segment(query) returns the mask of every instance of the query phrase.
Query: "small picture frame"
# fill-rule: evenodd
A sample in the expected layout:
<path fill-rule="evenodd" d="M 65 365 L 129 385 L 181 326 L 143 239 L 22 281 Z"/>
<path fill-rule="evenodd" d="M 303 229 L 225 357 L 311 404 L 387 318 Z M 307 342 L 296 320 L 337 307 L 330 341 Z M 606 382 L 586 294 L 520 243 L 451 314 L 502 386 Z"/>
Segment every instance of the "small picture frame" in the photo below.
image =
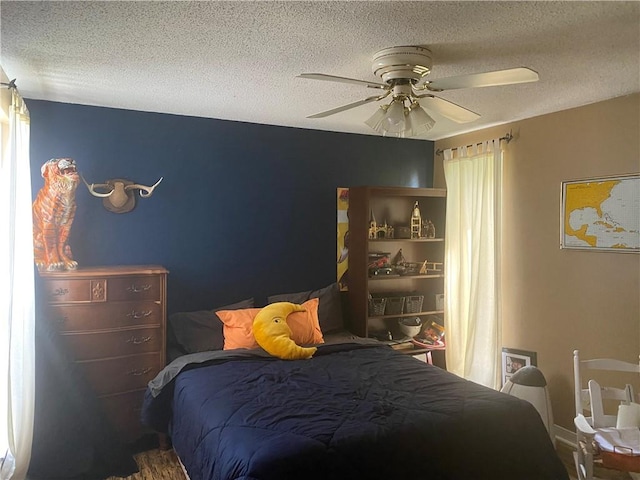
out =
<path fill-rule="evenodd" d="M 503 347 L 502 350 L 502 385 L 504 386 L 511 377 L 514 374 L 521 368 L 527 366 L 537 366 L 537 356 L 536 352 L 515 349 Z"/>

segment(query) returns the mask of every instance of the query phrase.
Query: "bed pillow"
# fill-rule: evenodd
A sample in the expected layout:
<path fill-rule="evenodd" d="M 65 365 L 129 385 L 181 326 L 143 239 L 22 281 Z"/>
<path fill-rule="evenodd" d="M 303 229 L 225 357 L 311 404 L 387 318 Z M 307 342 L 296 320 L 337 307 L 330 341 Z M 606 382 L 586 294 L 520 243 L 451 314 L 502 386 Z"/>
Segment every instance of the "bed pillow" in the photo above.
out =
<path fill-rule="evenodd" d="M 252 332 L 253 320 L 261 309 L 256 308 L 233 310 L 222 310 L 217 312 L 224 325 L 223 329 L 224 335 L 224 350 L 240 348 L 253 349 L 260 348 Z M 292 332 L 291 339 L 300 346 L 323 343 L 323 336 L 318 319 L 318 299 L 312 299 L 302 304 L 306 311 L 291 313 L 287 318 L 287 322 Z"/>
<path fill-rule="evenodd" d="M 328 334 L 344 330 L 341 295 L 338 283 L 334 283 L 319 290 L 275 295 L 268 297 L 268 303 L 283 302 L 288 302 L 301 304 L 310 299 L 315 298 L 319 299 L 318 315 L 319 321 L 323 334 Z"/>
<path fill-rule="evenodd" d="M 306 307 L 288 302 L 277 302 L 268 305 L 260 310 L 254 318 L 252 326 L 252 331 L 257 342 L 267 353 L 284 360 L 310 359 L 317 350 L 317 347 L 304 347 L 300 346 L 293 341 L 291 329 L 286 321 L 289 315 L 295 312 L 304 312 Z"/>
<path fill-rule="evenodd" d="M 216 313 L 221 310 L 225 311 L 250 308 L 254 307 L 254 299 L 250 298 L 236 303 L 209 310 L 186 312 L 180 312 L 170 315 L 168 321 L 169 325 L 168 340 L 169 346 L 177 347 L 186 354 L 212 350 L 222 350 L 224 345 L 223 323 Z M 174 340 L 177 345 L 170 345 Z"/>

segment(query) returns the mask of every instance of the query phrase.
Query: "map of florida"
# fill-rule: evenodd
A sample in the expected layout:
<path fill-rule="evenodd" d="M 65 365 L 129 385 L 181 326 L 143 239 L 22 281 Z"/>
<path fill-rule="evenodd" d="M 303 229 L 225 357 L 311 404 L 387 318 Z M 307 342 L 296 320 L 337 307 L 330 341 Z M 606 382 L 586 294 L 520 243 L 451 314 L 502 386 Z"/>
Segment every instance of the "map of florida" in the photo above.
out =
<path fill-rule="evenodd" d="M 566 184 L 564 219 L 564 232 L 566 243 L 572 246 L 583 246 L 614 248 L 638 248 L 639 226 L 638 214 L 640 207 L 640 194 L 637 190 L 637 182 L 630 179 L 618 179 L 596 182 L 579 182 Z"/>

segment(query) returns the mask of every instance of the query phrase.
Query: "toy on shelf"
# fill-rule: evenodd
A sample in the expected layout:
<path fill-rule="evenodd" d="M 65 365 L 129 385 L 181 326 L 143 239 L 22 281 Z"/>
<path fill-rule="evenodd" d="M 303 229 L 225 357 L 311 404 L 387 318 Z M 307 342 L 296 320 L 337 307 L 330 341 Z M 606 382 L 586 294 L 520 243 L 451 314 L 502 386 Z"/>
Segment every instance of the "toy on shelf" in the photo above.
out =
<path fill-rule="evenodd" d="M 428 220 L 426 224 L 425 233 L 424 237 L 425 236 L 428 238 L 435 238 L 436 234 L 435 226 L 434 225 L 431 220 Z"/>
<path fill-rule="evenodd" d="M 389 260 L 390 252 L 369 252 L 368 266 L 369 276 L 390 275 L 394 273 L 394 270 L 391 266 Z"/>
<path fill-rule="evenodd" d="M 370 226 L 368 235 L 369 239 L 394 238 L 394 227 L 387 225 L 386 219 L 383 225 L 378 226 L 375 216 L 371 210 L 370 221 Z"/>
<path fill-rule="evenodd" d="M 421 234 L 421 227 L 422 223 L 420 210 L 419 206 L 418 201 L 416 201 L 413 208 L 411 216 L 411 237 L 412 239 L 416 238 L 420 238 Z"/>
<path fill-rule="evenodd" d="M 419 273 L 423 275 L 430 274 L 443 274 L 443 262 L 432 262 L 425 260 L 420 268 Z"/>
<path fill-rule="evenodd" d="M 401 266 L 405 264 L 406 260 L 402 252 L 402 249 L 399 249 L 399 250 L 391 262 L 392 265 L 397 266 Z"/>

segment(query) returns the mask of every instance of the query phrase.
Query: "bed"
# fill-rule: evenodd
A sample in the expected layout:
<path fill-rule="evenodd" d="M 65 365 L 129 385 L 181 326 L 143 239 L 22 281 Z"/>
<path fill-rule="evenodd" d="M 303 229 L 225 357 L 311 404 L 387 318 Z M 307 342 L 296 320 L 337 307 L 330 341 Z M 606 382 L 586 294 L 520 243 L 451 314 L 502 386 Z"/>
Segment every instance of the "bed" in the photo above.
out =
<path fill-rule="evenodd" d="M 557 455 L 538 412 L 530 403 L 471 382 L 370 339 L 359 338 L 344 331 L 337 283 L 320 290 L 271 296 L 267 303 L 283 301 L 298 303 L 306 307 L 302 323 L 313 325 L 306 340 L 319 345 L 314 356 L 305 360 L 282 360 L 257 347 L 250 329 L 256 311 L 253 298 L 213 310 L 170 315 L 168 337 L 171 362 L 147 387 L 142 412 L 142 423 L 167 435 L 191 480 L 410 479 L 568 480 L 567 472 Z M 301 320 L 290 315 L 287 320 L 295 336 L 294 323 Z"/>
<path fill-rule="evenodd" d="M 157 430 L 170 434 L 174 448 L 191 480 L 238 479 L 385 479 L 408 478 L 441 479 L 516 479 L 557 480 L 568 479 L 567 471 L 558 458 L 538 413 L 532 405 L 524 401 L 473 383 L 384 346 L 363 340 L 351 340 L 322 345 L 311 360 L 283 361 L 270 356 L 261 350 L 204 352 L 181 357 L 168 366 L 149 386 L 143 408 L 143 422 Z"/>

